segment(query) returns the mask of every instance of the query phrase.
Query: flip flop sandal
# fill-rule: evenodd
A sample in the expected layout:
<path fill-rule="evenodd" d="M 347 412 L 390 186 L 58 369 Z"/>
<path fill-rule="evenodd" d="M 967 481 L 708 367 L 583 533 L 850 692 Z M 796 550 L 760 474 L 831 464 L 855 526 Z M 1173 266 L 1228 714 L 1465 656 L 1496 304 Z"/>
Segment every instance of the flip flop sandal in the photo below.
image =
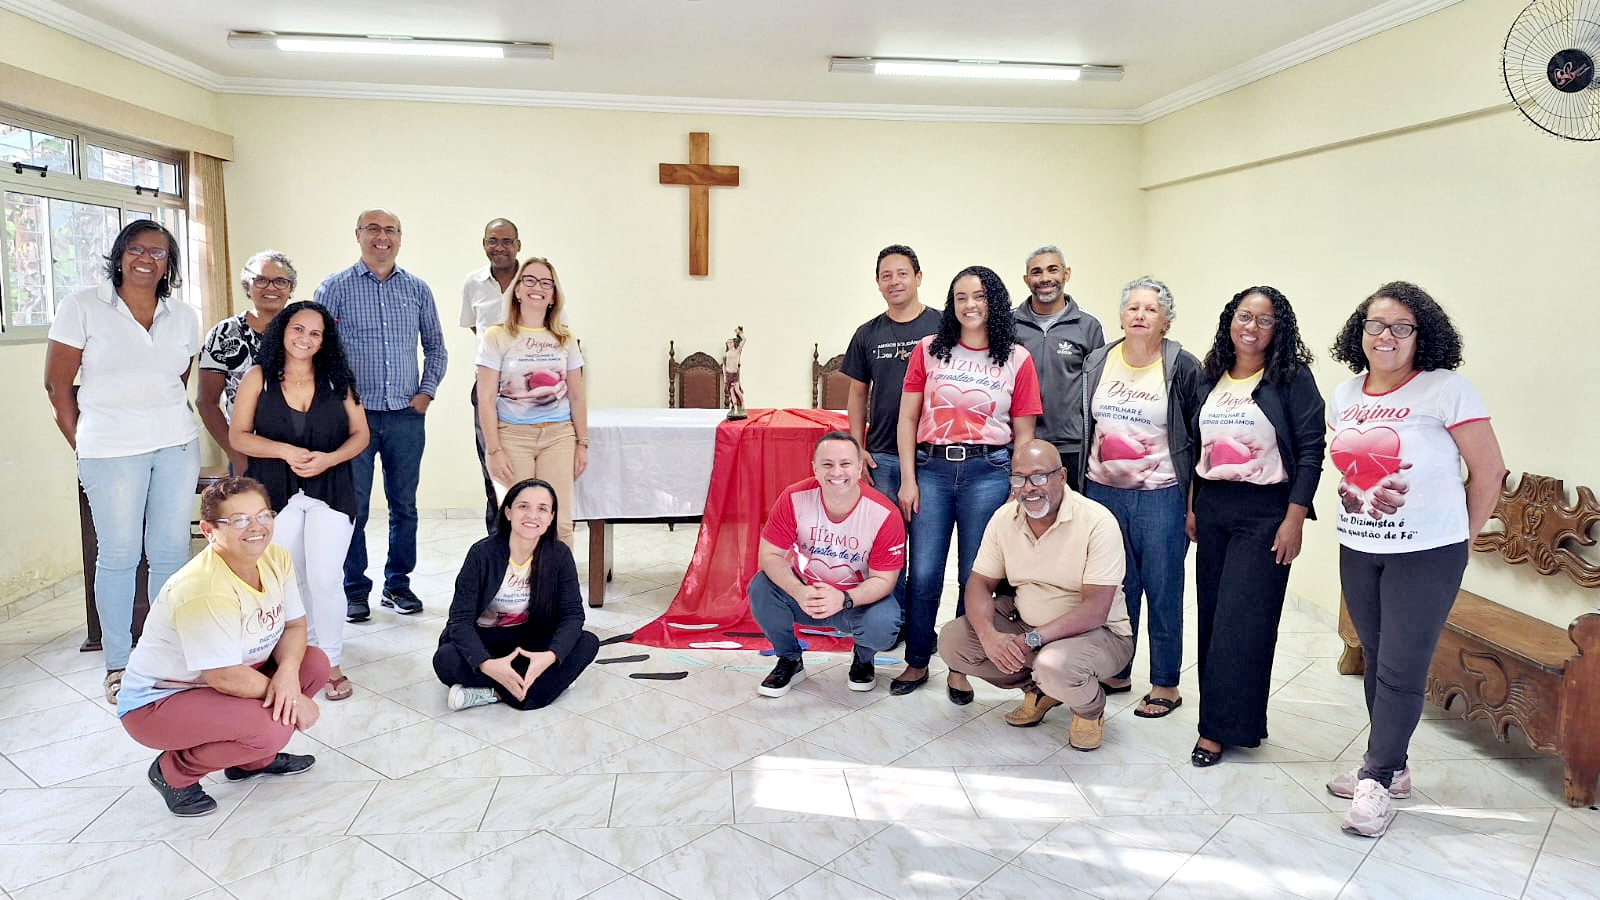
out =
<path fill-rule="evenodd" d="M 342 675 L 331 679 L 327 682 L 324 694 L 325 698 L 330 701 L 338 701 L 347 699 L 353 695 L 353 687 L 347 677 Z"/>
<path fill-rule="evenodd" d="M 634 632 L 630 632 L 613 636 L 600 641 L 598 646 L 607 646 L 612 644 L 626 642 L 630 640 L 634 637 Z"/>
<path fill-rule="evenodd" d="M 1161 708 L 1161 712 L 1148 712 L 1136 707 L 1133 712 L 1136 717 L 1155 719 L 1164 717 L 1183 704 L 1183 698 L 1179 697 L 1175 700 L 1167 698 L 1159 698 L 1146 694 L 1140 701 L 1141 706 L 1153 706 Z"/>
<path fill-rule="evenodd" d="M 646 680 L 655 680 L 670 681 L 681 680 L 688 677 L 688 672 L 680 671 L 678 672 L 634 673 L 630 673 L 628 677 L 635 679 Z"/>
<path fill-rule="evenodd" d="M 600 665 L 622 663 L 629 663 L 645 661 L 649 658 L 649 654 L 639 654 L 603 659 L 595 659 L 595 664 Z"/>

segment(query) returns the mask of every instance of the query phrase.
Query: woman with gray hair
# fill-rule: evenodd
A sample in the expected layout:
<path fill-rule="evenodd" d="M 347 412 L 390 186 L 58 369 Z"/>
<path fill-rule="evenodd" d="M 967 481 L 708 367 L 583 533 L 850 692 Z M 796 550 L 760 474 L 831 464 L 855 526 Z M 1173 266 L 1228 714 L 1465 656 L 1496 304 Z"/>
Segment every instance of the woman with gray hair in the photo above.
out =
<path fill-rule="evenodd" d="M 1188 544 L 1185 526 L 1189 486 L 1196 462 L 1191 427 L 1201 406 L 1199 360 L 1165 335 L 1175 315 L 1174 297 L 1164 283 L 1145 276 L 1126 285 L 1121 292 L 1120 322 L 1125 337 L 1091 353 L 1085 361 L 1081 397 L 1085 422 L 1082 452 L 1085 495 L 1108 508 L 1120 522 L 1127 563 L 1123 587 L 1136 642 L 1143 596 L 1149 597 L 1150 689 L 1133 713 L 1138 717 L 1160 718 L 1182 703 L 1177 687 L 1181 667 L 1183 571 Z M 1131 665 L 1105 686 L 1112 693 L 1130 689 Z"/>
<path fill-rule="evenodd" d="M 238 387 L 246 371 L 257 364 L 262 337 L 271 321 L 289 302 L 297 280 L 296 272 L 288 257 L 279 251 L 268 249 L 252 255 L 243 266 L 240 277 L 241 287 L 253 306 L 240 314 L 222 319 L 207 334 L 200 353 L 197 398 L 200 417 L 210 435 L 227 455 L 233 474 L 242 475 L 247 464 L 246 455 L 231 447 L 228 431 Z"/>

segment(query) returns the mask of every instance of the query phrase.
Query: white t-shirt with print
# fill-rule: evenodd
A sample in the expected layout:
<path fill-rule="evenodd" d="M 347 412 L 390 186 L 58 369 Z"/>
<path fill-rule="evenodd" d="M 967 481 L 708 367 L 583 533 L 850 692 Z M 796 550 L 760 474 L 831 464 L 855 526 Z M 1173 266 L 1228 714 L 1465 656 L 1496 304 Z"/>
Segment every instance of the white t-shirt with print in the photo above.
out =
<path fill-rule="evenodd" d="M 1262 381 L 1262 370 L 1246 378 L 1237 380 L 1224 373 L 1202 405 L 1198 419 L 1200 447 L 1196 470 L 1199 477 L 1215 481 L 1228 481 L 1267 485 L 1287 482 L 1287 472 L 1280 453 L 1275 429 L 1252 395 Z"/>
<path fill-rule="evenodd" d="M 958 344 L 952 348 L 949 361 L 938 360 L 930 351 L 935 335 L 923 338 L 910 358 L 903 387 L 905 393 L 922 393 L 922 409 L 917 428 L 917 442 L 938 445 L 960 444 L 1009 445 L 1013 440 L 1012 420 L 1015 416 L 1040 415 L 1042 410 L 1038 377 L 1029 353 L 1020 343 L 1014 345 L 1005 365 L 996 365 L 987 348 L 977 349 Z"/>
<path fill-rule="evenodd" d="M 520 564 L 509 560 L 502 582 L 495 595 L 477 618 L 476 623 L 479 627 L 511 627 L 527 622 L 531 594 L 530 579 L 532 558 Z"/>
<path fill-rule="evenodd" d="M 1169 487 L 1177 483 L 1168 437 L 1168 395 L 1162 358 L 1138 369 L 1128 365 L 1123 355 L 1124 345 L 1119 345 L 1108 352 L 1102 375 L 1089 404 L 1095 432 L 1086 467 L 1087 477 L 1094 482 L 1111 487 L 1133 490 L 1154 490 Z"/>
<path fill-rule="evenodd" d="M 1411 552 L 1455 544 L 1468 539 L 1468 517 L 1460 454 L 1450 430 L 1490 418 L 1483 401 L 1467 379 L 1449 370 L 1419 371 L 1397 388 L 1379 395 L 1365 391 L 1365 376 L 1358 376 L 1337 386 L 1328 409 L 1328 424 L 1333 433 L 1327 449 L 1341 477 L 1337 529 L 1341 545 L 1371 554 Z M 1389 502 L 1400 500 L 1399 508 L 1390 515 L 1373 506 L 1374 495 L 1381 491 Z"/>
<path fill-rule="evenodd" d="M 514 336 L 504 325 L 495 325 L 481 336 L 476 365 L 496 370 L 499 374 L 499 392 L 496 405 L 499 421 L 521 425 L 571 421 L 572 416 L 568 388 L 567 373 L 584 365 L 576 337 L 570 335 L 563 345 L 548 328 L 519 328 Z"/>

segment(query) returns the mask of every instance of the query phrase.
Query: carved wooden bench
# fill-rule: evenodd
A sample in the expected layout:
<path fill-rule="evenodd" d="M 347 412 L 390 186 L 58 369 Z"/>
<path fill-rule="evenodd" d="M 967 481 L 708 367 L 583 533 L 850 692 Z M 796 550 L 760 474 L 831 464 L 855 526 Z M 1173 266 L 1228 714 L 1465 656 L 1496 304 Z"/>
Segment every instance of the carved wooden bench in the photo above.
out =
<path fill-rule="evenodd" d="M 1468 591 L 1459 593 L 1430 666 L 1426 697 L 1446 709 L 1459 697 L 1465 703 L 1465 718 L 1486 720 L 1503 743 L 1514 724 L 1534 750 L 1562 757 L 1565 767 L 1565 797 L 1570 806 L 1593 806 L 1600 772 L 1600 613 L 1582 614 L 1565 629 L 1513 610 Z M 1542 575 L 1565 573 L 1583 587 L 1600 587 L 1600 569 L 1566 545 L 1594 546 L 1589 530 L 1600 518 L 1600 505 L 1588 487 L 1579 487 L 1577 505 L 1567 505 L 1562 480 L 1524 473 L 1515 489 L 1504 490 L 1493 515 L 1503 523 L 1504 531 L 1479 535 L 1472 543 L 1473 550 L 1500 553 L 1509 564 L 1532 563 Z M 1340 635 L 1347 646 L 1338 668 L 1344 674 L 1362 672 L 1361 646 L 1341 601 Z"/>

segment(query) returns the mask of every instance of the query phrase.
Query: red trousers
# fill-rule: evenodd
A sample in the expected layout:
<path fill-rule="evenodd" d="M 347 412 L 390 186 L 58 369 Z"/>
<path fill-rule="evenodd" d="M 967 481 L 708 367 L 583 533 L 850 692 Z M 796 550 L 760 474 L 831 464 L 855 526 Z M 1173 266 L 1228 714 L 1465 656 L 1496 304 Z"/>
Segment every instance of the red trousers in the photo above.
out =
<path fill-rule="evenodd" d="M 128 713 L 120 719 L 129 735 L 144 746 L 166 751 L 161 757 L 161 773 L 170 786 L 181 789 L 197 783 L 209 773 L 231 767 L 253 770 L 269 766 L 293 735 L 293 727 L 273 721 L 270 708 L 264 707 L 261 700 L 227 695 L 210 688 L 196 688 L 183 691 Z M 315 696 L 328 681 L 330 663 L 321 649 L 308 646 L 299 669 L 301 694 Z M 276 665 L 270 660 L 259 670 L 270 677 Z"/>

